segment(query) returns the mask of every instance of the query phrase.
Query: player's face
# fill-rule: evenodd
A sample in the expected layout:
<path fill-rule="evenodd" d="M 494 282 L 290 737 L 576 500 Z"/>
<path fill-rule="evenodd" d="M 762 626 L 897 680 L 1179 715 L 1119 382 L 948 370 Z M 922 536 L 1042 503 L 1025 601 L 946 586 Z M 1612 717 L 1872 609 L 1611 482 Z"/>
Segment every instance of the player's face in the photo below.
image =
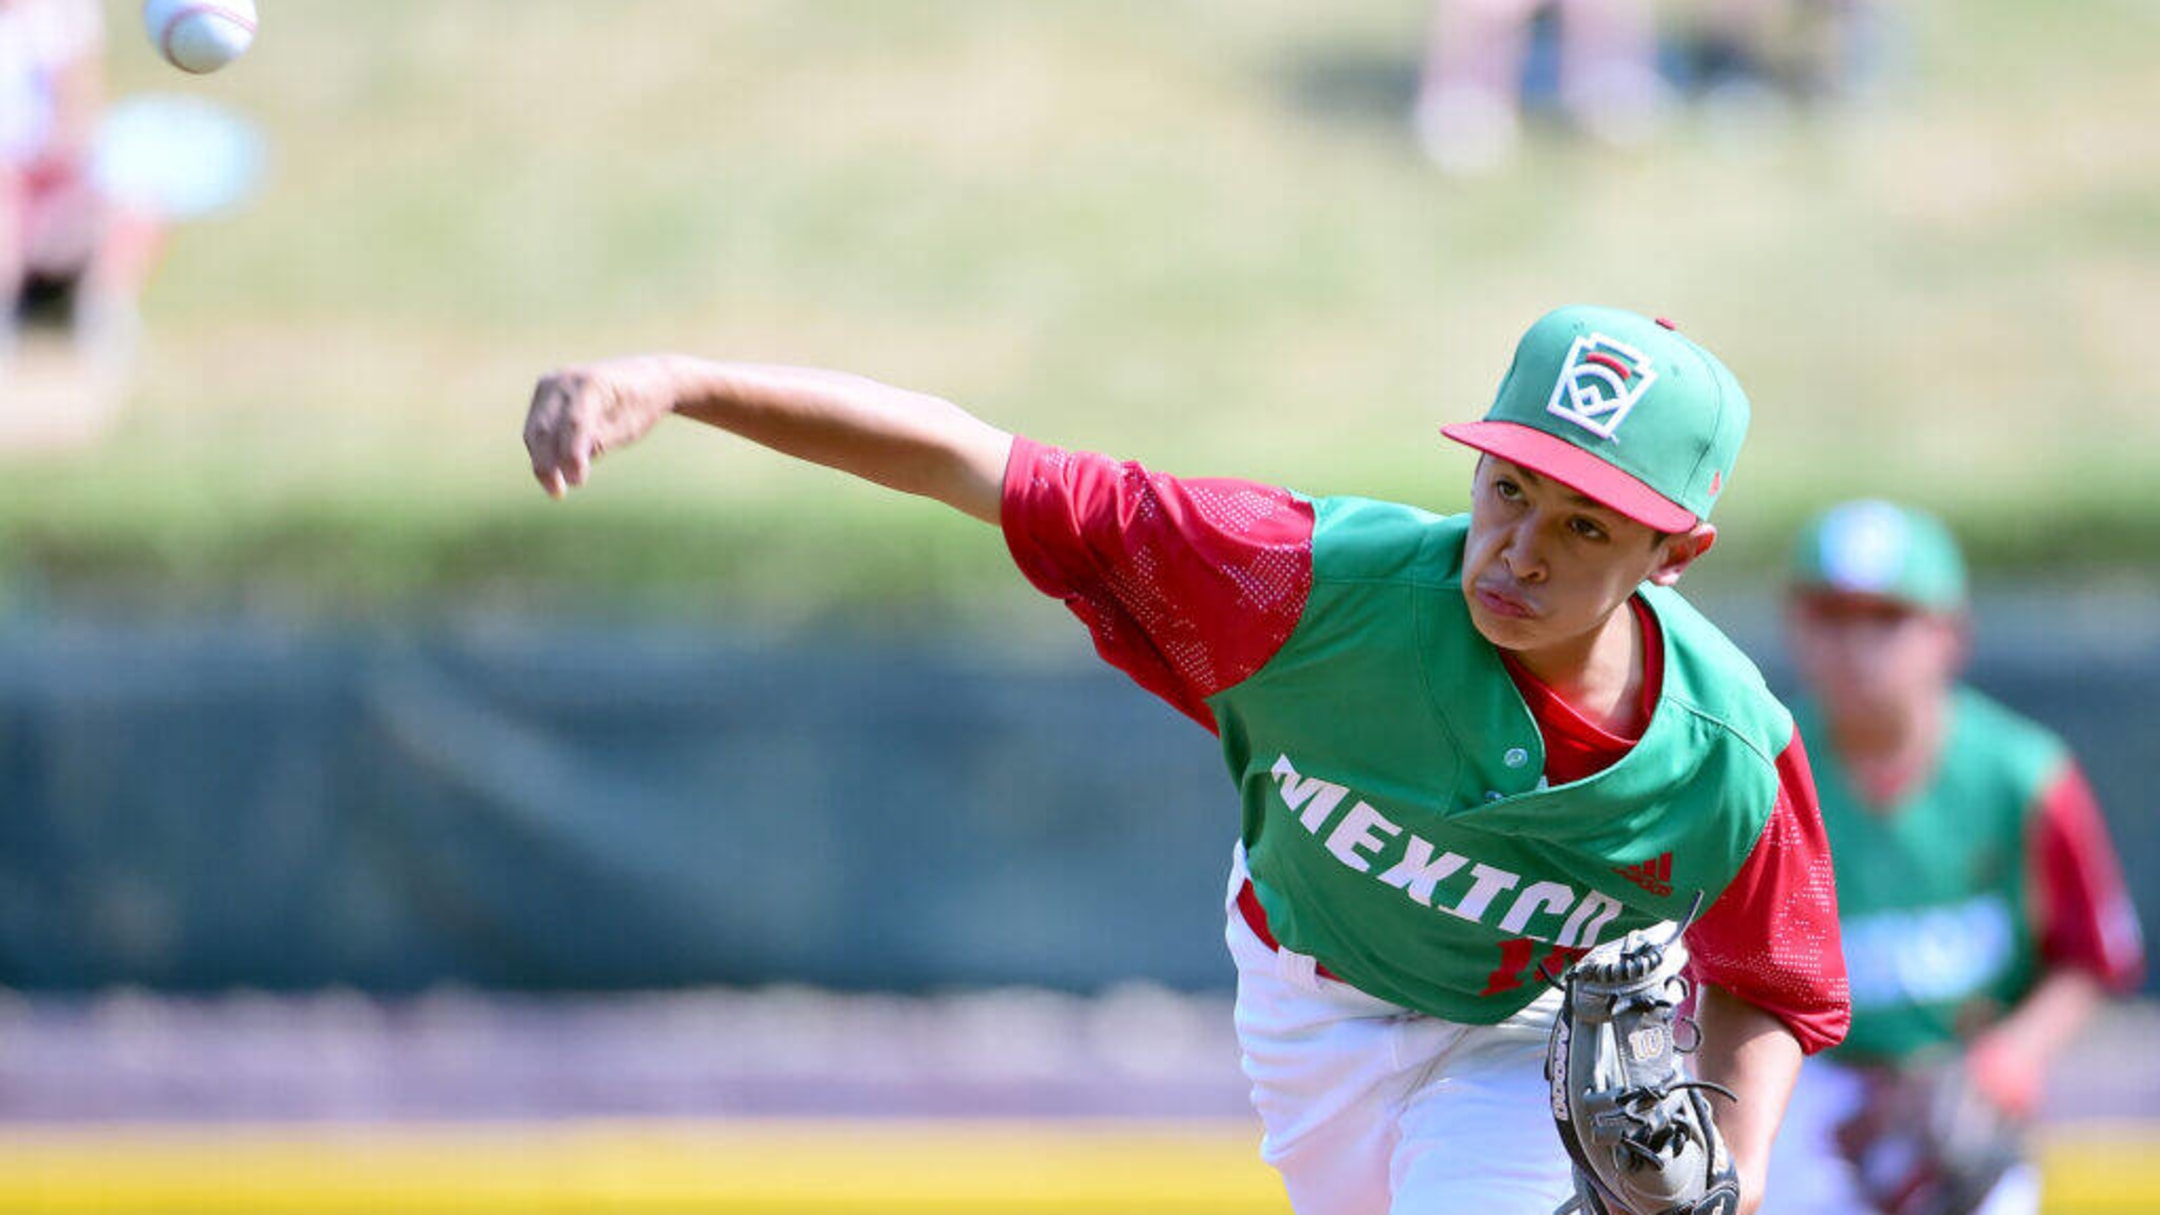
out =
<path fill-rule="evenodd" d="M 1470 615 L 1479 632 L 1494 645 L 1529 657 L 1551 656 L 1564 666 L 1573 651 L 1584 655 L 1615 611 L 1646 580 L 1668 585 L 1714 541 L 1715 530 L 1705 524 L 1686 534 L 1663 536 L 1563 484 L 1496 457 L 1487 456 L 1480 460 L 1474 481 L 1472 511 L 1462 582 Z"/>
<path fill-rule="evenodd" d="M 1802 680 L 1832 721 L 1866 723 L 1913 714 L 1931 698 L 1943 695 L 1955 676 L 1964 652 L 1964 627 L 1961 617 L 1923 611 L 1875 596 L 1821 592 L 1797 594 L 1789 603 L 1787 617 L 1792 654 Z"/>

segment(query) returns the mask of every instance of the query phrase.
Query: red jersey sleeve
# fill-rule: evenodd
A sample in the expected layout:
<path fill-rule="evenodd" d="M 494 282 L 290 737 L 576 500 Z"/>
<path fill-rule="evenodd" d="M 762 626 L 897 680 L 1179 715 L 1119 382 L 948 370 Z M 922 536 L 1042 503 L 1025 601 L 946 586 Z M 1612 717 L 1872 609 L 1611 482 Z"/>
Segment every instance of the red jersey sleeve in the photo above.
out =
<path fill-rule="evenodd" d="M 1003 484 L 1002 525 L 1014 561 L 1034 586 L 1064 603 L 1090 629 L 1098 654 L 1146 688 L 1212 730 L 1215 726 L 1204 699 L 1251 676 L 1275 654 L 1295 629 L 1311 588 L 1314 515 L 1310 505 L 1283 489 L 1235 480 L 1174 478 L 1098 455 L 1071 452 L 1016 437 Z"/>
<path fill-rule="evenodd" d="M 1773 811 L 1739 873 L 1686 934 L 1695 978 L 1716 986 L 1780 1019 L 1798 1039 L 1804 1052 L 1812 1054 L 1842 1042 L 1850 1023 L 1850 995 L 1841 944 L 1833 866 L 1806 754 L 1797 731 L 1777 760 L 1779 787 Z"/>
<path fill-rule="evenodd" d="M 2041 956 L 2048 966 L 2086 969 L 2115 991 L 2132 991 L 2143 978 L 2144 955 L 2141 930 L 2122 878 L 2119 861 L 2094 795 L 2076 762 L 2070 761 L 2046 789 L 2031 820 L 2031 880 L 2037 893 Z"/>

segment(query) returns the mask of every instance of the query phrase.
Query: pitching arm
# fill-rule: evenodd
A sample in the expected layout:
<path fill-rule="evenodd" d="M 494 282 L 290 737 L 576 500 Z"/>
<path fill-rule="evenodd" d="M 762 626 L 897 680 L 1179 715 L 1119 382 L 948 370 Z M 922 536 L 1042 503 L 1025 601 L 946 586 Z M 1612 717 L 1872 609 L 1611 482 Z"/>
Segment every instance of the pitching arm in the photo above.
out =
<path fill-rule="evenodd" d="M 1725 1085 L 1740 1099 L 1715 1102 L 1717 1122 L 1741 1180 L 1741 1215 L 1749 1215 L 1762 1204 L 1772 1143 L 1781 1122 L 1803 1058 L 1799 1041 L 1782 1020 L 1713 985 L 1700 987 L 1698 1015 L 1703 1040 L 1694 1060 L 1699 1078 Z"/>
<path fill-rule="evenodd" d="M 635 442 L 670 412 L 691 418 L 794 457 L 843 471 L 887 487 L 935 499 L 995 526 L 999 520 L 1002 480 L 1013 437 L 944 400 L 843 373 L 808 368 L 710 362 L 677 354 L 624 357 L 568 368 L 542 378 L 536 388 L 523 432 L 535 475 L 548 494 L 559 498 L 583 483 L 600 454 Z"/>

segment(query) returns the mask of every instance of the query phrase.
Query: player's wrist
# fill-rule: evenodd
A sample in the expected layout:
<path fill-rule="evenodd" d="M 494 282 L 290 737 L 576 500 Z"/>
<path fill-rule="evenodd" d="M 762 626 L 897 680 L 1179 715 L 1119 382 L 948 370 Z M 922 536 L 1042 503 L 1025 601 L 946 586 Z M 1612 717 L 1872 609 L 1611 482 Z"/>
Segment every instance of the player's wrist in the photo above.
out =
<path fill-rule="evenodd" d="M 1975 1087 L 1990 1101 L 2004 1111 L 2018 1117 L 2028 1116 L 2037 1108 L 2042 1088 L 2042 1069 L 2039 1061 L 2023 1043 L 2008 1034 L 1994 1034 L 1976 1040 L 1966 1052 L 1964 1063 L 1967 1073 Z"/>
<path fill-rule="evenodd" d="M 1753 1215 L 1760 1209 L 1767 1186 L 1767 1174 L 1765 1169 L 1759 1165 L 1736 1159 L 1736 1170 L 1738 1177 L 1738 1196 L 1735 1208 L 1735 1215 Z"/>

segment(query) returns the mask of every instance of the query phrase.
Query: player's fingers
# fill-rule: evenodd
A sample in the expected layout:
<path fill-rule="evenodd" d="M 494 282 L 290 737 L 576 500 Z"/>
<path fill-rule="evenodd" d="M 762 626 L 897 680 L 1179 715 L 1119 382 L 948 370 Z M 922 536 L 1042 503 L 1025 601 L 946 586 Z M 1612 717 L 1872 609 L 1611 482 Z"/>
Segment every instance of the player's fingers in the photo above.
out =
<path fill-rule="evenodd" d="M 558 443 L 563 434 L 580 429 L 580 421 L 591 413 L 588 376 L 574 371 L 558 371 L 543 377 L 537 382 L 528 411 L 526 426 L 527 443 L 537 457 L 542 453 L 537 445 L 551 439 Z"/>
<path fill-rule="evenodd" d="M 582 484 L 590 469 L 595 395 L 589 377 L 577 371 L 560 371 L 542 378 L 537 384 L 525 427 L 525 440 L 537 480 L 550 495 L 561 499 L 568 489 Z"/>
<path fill-rule="evenodd" d="M 537 381 L 522 432 L 522 437 L 536 479 L 552 496 L 560 496 L 553 472 L 559 462 L 558 422 L 560 415 L 556 377 L 548 376 Z"/>
<path fill-rule="evenodd" d="M 525 429 L 525 435 L 529 446 L 549 429 L 550 422 L 561 414 L 565 391 L 564 376 L 560 373 L 550 373 L 537 380 L 529 403 Z"/>
<path fill-rule="evenodd" d="M 527 442 L 532 472 L 539 485 L 553 497 L 561 497 L 564 486 L 560 471 L 562 462 L 556 451 L 554 436 L 544 433 L 528 433 Z"/>
<path fill-rule="evenodd" d="M 541 457 L 547 433 L 542 416 L 542 410 L 536 395 L 535 402 L 529 409 L 522 431 L 522 439 L 530 457 L 537 463 Z"/>

